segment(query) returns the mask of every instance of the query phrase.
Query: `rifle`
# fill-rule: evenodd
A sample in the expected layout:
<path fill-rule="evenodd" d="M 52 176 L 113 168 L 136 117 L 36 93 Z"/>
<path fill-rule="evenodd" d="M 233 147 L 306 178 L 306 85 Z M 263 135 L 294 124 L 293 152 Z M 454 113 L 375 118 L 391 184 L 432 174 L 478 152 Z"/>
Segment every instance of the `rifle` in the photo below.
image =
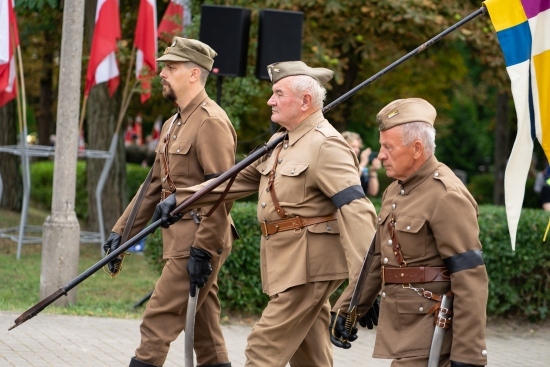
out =
<path fill-rule="evenodd" d="M 161 226 L 161 220 L 159 219 L 148 226 L 122 245 L 65 285 L 27 310 L 16 319 L 14 324 L 7 330 L 11 330 L 16 327 L 35 316 L 52 303 L 83 281 L 145 237 Z M 247 157 L 217 178 L 209 182 L 205 187 L 194 194 L 179 205 L 169 214 L 172 216 L 177 215 L 185 209 L 189 207 L 196 201 L 201 198 L 226 181 L 234 177 L 242 170 L 253 163 L 258 159 L 271 151 L 280 143 L 284 140 L 286 133 L 278 137 L 258 148 Z M 322 112 L 326 113 L 377 79 L 413 56 L 423 51 L 445 36 L 464 24 L 478 16 L 487 12 L 486 8 L 483 5 L 481 8 L 445 30 L 369 78 L 338 98 L 334 101 L 323 108 Z"/>

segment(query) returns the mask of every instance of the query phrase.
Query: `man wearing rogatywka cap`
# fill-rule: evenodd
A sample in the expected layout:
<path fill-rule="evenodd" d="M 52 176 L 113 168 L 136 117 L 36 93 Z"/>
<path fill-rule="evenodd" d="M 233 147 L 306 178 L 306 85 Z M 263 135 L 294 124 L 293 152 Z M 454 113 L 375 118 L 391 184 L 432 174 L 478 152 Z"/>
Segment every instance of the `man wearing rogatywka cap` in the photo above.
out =
<path fill-rule="evenodd" d="M 234 200 L 257 192 L 259 201 L 257 209 L 258 229 L 261 233 L 261 270 L 263 291 L 269 296 L 270 300 L 248 338 L 245 366 L 265 367 L 303 366 L 329 366 L 333 364 L 331 343 L 325 332 L 329 328 L 330 310 L 329 297 L 345 279 L 358 272 L 374 232 L 375 216 L 374 206 L 365 196 L 359 180 L 357 158 L 344 139 L 324 117 L 322 111 L 326 91 L 323 86 L 332 78 L 333 72 L 324 68 L 312 68 L 300 61 L 279 62 L 268 66 L 273 94 L 267 103 L 271 109 L 273 122 L 283 126 L 271 139 L 287 134 L 286 139 L 271 152 L 240 172 L 224 200 Z M 196 202 L 208 205 L 216 201 L 227 185 L 222 185 Z M 177 189 L 177 201 L 181 202 L 204 185 L 185 189 Z"/>
<path fill-rule="evenodd" d="M 434 330 L 442 296 L 454 297 L 451 311 L 441 310 L 451 318 L 450 324 L 440 319 L 437 327 L 446 327 L 438 366 L 467 367 L 487 365 L 487 354 L 485 341 L 486 309 L 488 294 L 488 278 L 482 255 L 477 218 L 479 207 L 460 179 L 444 164 L 439 162 L 434 155 L 436 109 L 420 97 L 393 101 L 381 110 L 377 116 L 380 133 L 380 149 L 378 157 L 384 165 L 387 175 L 396 180 L 384 191 L 378 222 L 373 265 L 365 282 L 358 312 L 364 311 L 380 293 L 380 316 L 373 356 L 379 358 L 393 358 L 392 367 L 425 367 L 428 363 Z M 332 310 L 347 309 L 357 279 L 353 279 Z"/>
<path fill-rule="evenodd" d="M 199 293 L 196 318 L 194 347 L 199 366 L 231 367 L 219 322 L 220 304 L 217 295 L 217 273 L 229 254 L 236 235 L 229 213 L 233 202 L 222 204 L 208 217 L 201 216 L 209 211 L 208 207 L 196 208 L 191 212 L 184 213 L 180 220 L 175 222 L 169 219 L 168 213 L 174 208 L 176 189 L 197 185 L 231 168 L 235 164 L 236 134 L 227 115 L 206 93 L 204 88 L 207 77 L 212 68 L 216 52 L 206 44 L 196 40 L 175 37 L 172 44 L 157 61 L 163 62 L 164 66 L 161 72 L 163 97 L 177 103 L 177 113 L 164 123 L 156 150 L 156 156 L 150 181 L 146 180 L 138 193 L 114 227 L 105 247 L 105 251 L 112 251 L 120 245 L 122 232 L 129 231 L 129 236 L 133 236 L 146 225 L 153 214 L 153 222 L 162 218 L 163 256 L 167 261 L 144 313 L 141 328 L 141 343 L 130 363 L 131 367 L 163 366 L 171 344 L 184 329 L 189 292 L 195 296 L 195 289 L 203 287 Z M 130 212 L 140 195 L 144 195 L 132 224 Z M 109 265 L 112 271 L 116 272 L 120 265 L 115 262 Z"/>

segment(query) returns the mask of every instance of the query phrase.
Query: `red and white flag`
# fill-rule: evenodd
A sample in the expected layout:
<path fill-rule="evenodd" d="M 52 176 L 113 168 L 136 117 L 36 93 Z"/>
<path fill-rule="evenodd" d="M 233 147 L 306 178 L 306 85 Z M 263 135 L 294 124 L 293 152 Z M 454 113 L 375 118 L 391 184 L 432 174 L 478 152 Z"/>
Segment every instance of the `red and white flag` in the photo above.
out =
<path fill-rule="evenodd" d="M 159 38 L 167 43 L 171 43 L 174 36 L 183 36 L 184 28 L 191 23 L 191 16 L 189 0 L 171 0 L 160 22 L 158 30 Z"/>
<path fill-rule="evenodd" d="M 116 60 L 117 40 L 121 38 L 121 32 L 118 0 L 98 0 L 96 12 L 95 24 L 89 61 L 86 80 L 85 95 L 88 96 L 89 92 L 93 86 L 104 82 L 108 82 L 109 94 L 112 95 L 116 90 L 120 81 L 118 65 Z"/>
<path fill-rule="evenodd" d="M 135 33 L 134 44 L 137 50 L 136 57 L 136 77 L 141 83 L 141 102 L 143 103 L 149 99 L 151 95 L 151 80 L 156 71 L 156 53 L 158 48 L 157 41 L 157 27 L 156 4 L 156 0 L 140 0 L 137 22 Z"/>
<path fill-rule="evenodd" d="M 0 0 L 0 106 L 4 105 L 16 97 L 17 92 L 16 81 L 15 49 L 19 44 L 18 29 L 14 9 L 14 0 Z"/>

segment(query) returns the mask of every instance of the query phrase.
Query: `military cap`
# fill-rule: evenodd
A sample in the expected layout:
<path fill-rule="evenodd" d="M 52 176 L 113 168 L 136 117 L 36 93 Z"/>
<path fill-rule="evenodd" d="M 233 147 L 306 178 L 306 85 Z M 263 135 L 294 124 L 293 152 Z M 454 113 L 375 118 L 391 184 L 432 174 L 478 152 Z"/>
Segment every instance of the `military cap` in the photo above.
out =
<path fill-rule="evenodd" d="M 392 102 L 385 106 L 377 115 L 377 121 L 380 131 L 387 130 L 398 125 L 414 122 L 426 122 L 433 126 L 437 114 L 435 108 L 430 103 L 423 99 L 419 98 L 409 98 L 407 99 L 399 99 Z"/>
<path fill-rule="evenodd" d="M 317 80 L 322 85 L 323 85 L 332 79 L 334 72 L 325 68 L 311 68 L 301 61 L 287 61 L 285 62 L 280 62 L 271 64 L 267 66 L 269 76 L 273 84 L 286 77 L 298 75 L 307 75 Z"/>
<path fill-rule="evenodd" d="M 204 43 L 197 40 L 178 37 L 174 37 L 171 46 L 167 47 L 164 52 L 164 55 L 156 59 L 158 61 L 185 62 L 190 61 L 210 71 L 211 71 L 214 62 L 213 58 L 218 55 L 211 47 Z"/>

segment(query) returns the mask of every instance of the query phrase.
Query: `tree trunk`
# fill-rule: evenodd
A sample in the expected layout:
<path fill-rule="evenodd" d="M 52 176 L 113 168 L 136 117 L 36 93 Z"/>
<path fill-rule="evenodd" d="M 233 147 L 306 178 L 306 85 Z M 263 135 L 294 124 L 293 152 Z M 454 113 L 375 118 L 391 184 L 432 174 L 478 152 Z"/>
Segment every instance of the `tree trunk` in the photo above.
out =
<path fill-rule="evenodd" d="M 52 48 L 44 47 L 44 52 L 42 68 L 42 75 L 40 79 L 40 86 L 39 109 L 37 116 L 37 120 L 38 140 L 40 145 L 50 145 L 50 137 L 55 131 L 55 125 L 52 111 L 53 99 L 53 67 L 54 49 Z M 51 36 L 45 39 L 52 39 Z"/>
<path fill-rule="evenodd" d="M 123 85 L 122 80 L 117 92 L 111 99 L 105 83 L 93 87 L 88 98 L 86 120 L 83 128 L 87 131 L 86 137 L 87 149 L 108 151 L 115 130 L 120 104 L 120 91 Z M 126 182 L 125 152 L 123 142 L 123 129 L 119 134 L 119 140 L 117 150 L 106 182 L 103 189 L 101 201 L 104 227 L 106 237 L 124 210 L 128 202 Z M 99 231 L 98 210 L 95 194 L 100 175 L 105 163 L 105 159 L 88 159 L 86 167 L 88 200 L 88 216 L 86 226 L 88 231 Z M 88 46 L 84 54 L 89 54 L 95 22 L 95 16 L 97 1 L 86 1 L 85 26 L 85 36 Z M 121 76 L 126 73 L 120 70 Z"/>
<path fill-rule="evenodd" d="M 20 156 L 7 153 L 0 153 L 0 172 L 3 186 L 2 195 L 0 198 L 0 207 L 15 211 L 20 211 L 22 203 L 22 177 L 19 169 L 21 161 Z M 0 131 L 3 131 L 0 135 L 0 146 L 13 145 L 17 144 L 17 127 L 15 109 L 15 99 L 0 108 Z"/>
<path fill-rule="evenodd" d="M 493 201 L 494 205 L 504 205 L 504 175 L 506 166 L 507 158 L 510 154 L 509 143 L 510 132 L 509 123 L 508 105 L 509 97 L 507 92 L 499 92 L 496 101 L 496 118 L 495 133 L 494 156 L 495 167 L 494 170 L 494 180 Z"/>

